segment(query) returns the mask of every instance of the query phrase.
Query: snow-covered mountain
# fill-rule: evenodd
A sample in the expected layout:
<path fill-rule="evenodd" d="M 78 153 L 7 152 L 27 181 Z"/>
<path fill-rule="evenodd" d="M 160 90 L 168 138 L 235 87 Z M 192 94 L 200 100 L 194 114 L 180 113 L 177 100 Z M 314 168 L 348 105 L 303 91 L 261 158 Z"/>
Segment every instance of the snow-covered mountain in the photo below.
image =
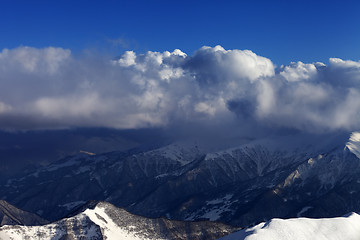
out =
<path fill-rule="evenodd" d="M 306 240 L 310 239 L 323 240 L 356 240 L 360 239 L 360 215 L 353 213 L 343 217 L 315 219 L 306 218 L 282 219 L 273 219 L 269 221 L 261 223 L 253 227 L 239 231 L 219 239 L 220 240 L 298 240 Z"/>
<path fill-rule="evenodd" d="M 0 226 L 7 225 L 40 225 L 48 223 L 48 221 L 44 219 L 43 219 L 35 214 L 27 212 L 17 208 L 14 206 L 3 200 L 0 200 Z"/>
<path fill-rule="evenodd" d="M 142 198 L 144 198 L 165 181 L 169 178 L 179 175 L 188 168 L 189 163 L 201 157 L 201 153 L 196 146 L 192 147 L 184 147 L 177 144 L 172 145 L 149 151 L 143 152 L 136 151 L 120 152 L 115 152 L 98 155 L 93 155 L 81 154 L 63 159 L 55 163 L 19 178 L 6 180 L 8 181 L 0 186 L 0 196 L 4 199 L 20 207 L 29 211 L 34 212 L 52 221 L 62 218 L 78 207 L 90 200 L 106 200 L 121 206 L 128 206 Z"/>
<path fill-rule="evenodd" d="M 229 234 L 238 229 L 220 223 L 206 222 L 189 222 L 171 221 L 163 218 L 153 219 L 146 218 L 134 215 L 124 210 L 105 202 L 94 203 L 92 207 L 88 208 L 76 215 L 53 223 L 41 226 L 12 226 L 8 225 L 0 227 L 0 239 L 6 240 L 8 239 L 19 240 L 24 239 L 33 240 L 41 238 L 45 240 L 70 239 L 90 239 L 95 240 L 99 239 L 118 240 L 126 239 L 133 240 L 161 240 L 170 239 L 183 240 L 187 239 L 196 240 L 212 240 Z"/>
<path fill-rule="evenodd" d="M 106 201 L 140 215 L 151 217 L 165 217 L 169 219 L 188 220 L 206 220 L 219 221 L 245 227 L 276 217 L 286 218 L 299 216 L 316 217 L 329 217 L 340 216 L 353 211 L 360 211 L 360 161 L 357 156 L 358 146 L 357 133 L 347 134 L 295 134 L 272 136 L 254 140 L 236 147 L 215 152 L 208 152 L 193 144 L 184 144 L 176 143 L 150 150 L 136 150 L 95 155 L 81 154 L 69 157 L 19 178 L 9 179 L 5 183 L 0 185 L 0 197 L 21 208 L 53 221 L 69 215 L 89 200 L 97 200 Z"/>

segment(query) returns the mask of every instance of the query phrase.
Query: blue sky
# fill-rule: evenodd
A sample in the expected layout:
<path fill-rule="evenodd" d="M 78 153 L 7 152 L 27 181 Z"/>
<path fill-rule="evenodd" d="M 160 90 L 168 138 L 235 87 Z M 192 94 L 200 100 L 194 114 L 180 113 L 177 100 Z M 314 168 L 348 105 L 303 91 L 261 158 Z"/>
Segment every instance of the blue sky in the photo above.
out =
<path fill-rule="evenodd" d="M 249 49 L 262 56 L 268 57 L 277 65 L 290 63 L 292 61 L 312 62 L 319 61 L 327 62 L 329 57 L 338 57 L 344 59 L 358 60 L 360 51 L 360 2 L 356 1 L 223 1 L 70 1 L 33 1 L 5 0 L 0 2 L 0 28 L 2 32 L 0 39 L 0 49 L 22 46 L 42 47 L 53 46 L 71 49 L 73 53 L 80 52 L 84 49 L 94 49 L 118 56 L 126 50 L 133 50 L 137 52 L 171 50 L 178 48 L 187 53 L 191 54 L 204 45 L 213 46 L 220 44 L 226 49 Z"/>

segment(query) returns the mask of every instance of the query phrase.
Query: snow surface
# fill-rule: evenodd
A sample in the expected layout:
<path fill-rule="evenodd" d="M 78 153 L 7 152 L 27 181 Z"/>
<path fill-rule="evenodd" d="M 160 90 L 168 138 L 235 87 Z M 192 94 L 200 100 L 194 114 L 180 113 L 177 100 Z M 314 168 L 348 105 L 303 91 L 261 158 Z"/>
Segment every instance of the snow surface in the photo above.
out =
<path fill-rule="evenodd" d="M 353 132 L 350 137 L 348 142 L 346 144 L 346 148 L 347 148 L 353 153 L 360 159 L 360 132 Z"/>
<path fill-rule="evenodd" d="M 302 218 L 297 218 L 284 220 L 280 219 L 274 219 L 268 222 L 261 223 L 251 228 L 245 229 L 234 233 L 219 239 L 224 240 L 302 240 L 307 240 L 311 239 L 318 240 L 360 240 L 360 215 L 353 213 L 345 217 L 316 219 Z"/>
<path fill-rule="evenodd" d="M 180 163 L 181 166 L 183 166 L 194 160 L 195 160 L 195 158 L 201 154 L 201 150 L 199 150 L 199 148 L 195 146 L 195 147 L 189 143 L 181 142 L 177 142 L 145 153 L 148 156 L 161 156 L 170 160 Z"/>
<path fill-rule="evenodd" d="M 94 209 L 88 209 L 83 213 L 85 214 L 95 223 L 101 227 L 102 233 L 103 235 L 108 237 L 110 239 L 108 240 L 115 239 L 125 239 L 123 238 L 134 240 L 140 240 L 136 236 L 132 236 L 122 229 L 119 228 L 113 221 L 105 212 L 105 210 L 106 209 L 97 207 Z"/>
<path fill-rule="evenodd" d="M 64 239 L 64 235 L 67 233 L 75 239 L 98 239 L 100 238 L 99 234 L 96 230 L 96 225 L 92 225 L 88 226 L 86 219 L 82 213 L 70 219 L 71 224 L 66 226 L 55 223 L 45 225 L 41 226 L 25 226 L 17 225 L 13 226 L 11 225 L 7 225 L 0 227 L 0 240 L 21 240 L 25 239 L 27 240 L 44 239 L 59 240 Z M 76 231 L 72 229 L 75 222 L 79 223 L 83 227 Z"/>
<path fill-rule="evenodd" d="M 145 238 L 137 236 L 135 230 L 134 232 L 130 231 L 135 227 L 129 226 L 128 225 L 127 229 L 121 228 L 105 213 L 105 208 L 96 206 L 95 209 L 88 209 L 83 213 L 86 215 L 96 224 L 100 227 L 103 235 L 104 237 L 105 235 L 107 240 L 120 240 L 124 239 L 129 240 L 150 240 L 150 238 Z"/>
<path fill-rule="evenodd" d="M 271 135 L 263 138 L 255 139 L 243 144 L 230 148 L 223 150 L 212 152 L 207 153 L 205 160 L 210 160 L 226 154 L 233 156 L 233 152 L 239 149 L 255 149 L 261 146 L 265 146 L 268 151 L 274 152 L 279 151 L 283 152 L 287 152 L 289 155 L 293 155 L 295 153 L 306 153 L 311 156 L 319 154 L 323 152 L 328 152 L 334 149 L 338 146 L 343 146 L 346 141 L 348 141 L 348 133 L 330 134 L 320 134 L 300 133 L 294 134 L 288 133 L 290 134 L 278 135 Z M 352 136 L 355 136 L 357 140 L 359 152 L 360 152 L 360 133 L 354 132 L 353 131 Z"/>

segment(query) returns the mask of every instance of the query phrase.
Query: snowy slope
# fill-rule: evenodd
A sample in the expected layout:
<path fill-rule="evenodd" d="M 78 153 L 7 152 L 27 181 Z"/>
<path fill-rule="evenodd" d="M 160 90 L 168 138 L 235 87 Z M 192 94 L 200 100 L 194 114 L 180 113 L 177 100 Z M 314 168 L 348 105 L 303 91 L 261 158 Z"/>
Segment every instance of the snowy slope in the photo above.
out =
<path fill-rule="evenodd" d="M 316 219 L 302 218 L 289 219 L 285 220 L 279 219 L 274 219 L 270 221 L 261 223 L 251 228 L 245 229 L 219 239 L 222 240 L 299 240 L 307 240 L 311 239 L 318 240 L 360 240 L 360 215 L 353 213 L 345 217 Z"/>
<path fill-rule="evenodd" d="M 102 207 L 97 207 L 94 209 L 88 209 L 83 213 L 86 215 L 97 225 L 100 226 L 103 236 L 105 236 L 110 240 L 123 239 L 136 240 L 140 240 L 143 239 L 139 237 L 136 232 L 131 231 L 135 226 L 131 226 L 121 228 L 105 213 L 105 209 Z M 152 239 L 150 238 L 142 238 L 145 240 Z"/>
<path fill-rule="evenodd" d="M 17 208 L 14 206 L 3 200 L 0 200 L 0 226 L 7 225 L 39 225 L 48 223 L 48 221 L 32 213 L 27 212 Z"/>
<path fill-rule="evenodd" d="M 213 240 L 229 234 L 239 229 L 218 223 L 204 222 L 190 222 L 172 221 L 165 219 L 151 219 L 131 214 L 124 210 L 105 202 L 99 202 L 75 216 L 63 219 L 54 223 L 41 226 L 22 226 L 18 225 L 12 226 L 8 225 L 0 227 L 0 240 L 18 240 L 25 239 L 29 240 L 42 239 L 46 240 L 71 239 L 90 239 L 95 240 L 99 239 L 116 240 L 162 240 L 171 239 L 184 240 L 188 239 L 207 240 Z"/>
<path fill-rule="evenodd" d="M 13 226 L 7 225 L 0 227 L 0 240 L 21 240 L 25 239 L 29 240 L 42 239 L 46 240 L 75 239 L 103 239 L 100 228 L 91 221 L 85 214 L 80 214 L 76 216 L 71 218 L 61 220 L 55 223 L 45 225 L 41 226 L 27 226 L 15 225 Z"/>

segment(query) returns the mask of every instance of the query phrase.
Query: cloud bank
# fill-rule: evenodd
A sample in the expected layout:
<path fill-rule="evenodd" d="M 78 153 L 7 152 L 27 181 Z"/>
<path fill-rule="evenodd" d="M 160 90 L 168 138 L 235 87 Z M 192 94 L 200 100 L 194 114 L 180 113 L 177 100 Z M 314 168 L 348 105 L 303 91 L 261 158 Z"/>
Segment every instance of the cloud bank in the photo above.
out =
<path fill-rule="evenodd" d="M 249 50 L 226 50 L 220 46 L 214 47 L 202 47 L 190 56 L 177 49 L 172 52 L 148 52 L 144 54 L 137 54 L 131 51 L 126 52 L 119 58 L 115 60 L 96 55 L 73 56 L 70 50 L 52 47 L 40 49 L 28 47 L 20 47 L 13 49 L 4 49 L 0 54 L 0 129 L 47 129 L 77 127 L 106 127 L 122 129 L 158 127 L 166 127 L 174 125 L 198 124 L 248 126 L 272 128 L 277 127 L 292 128 L 307 131 L 351 130 L 360 128 L 360 62 L 342 60 L 337 58 L 330 59 L 329 64 L 293 62 L 288 65 L 276 68 L 270 59 L 260 56 Z"/>

